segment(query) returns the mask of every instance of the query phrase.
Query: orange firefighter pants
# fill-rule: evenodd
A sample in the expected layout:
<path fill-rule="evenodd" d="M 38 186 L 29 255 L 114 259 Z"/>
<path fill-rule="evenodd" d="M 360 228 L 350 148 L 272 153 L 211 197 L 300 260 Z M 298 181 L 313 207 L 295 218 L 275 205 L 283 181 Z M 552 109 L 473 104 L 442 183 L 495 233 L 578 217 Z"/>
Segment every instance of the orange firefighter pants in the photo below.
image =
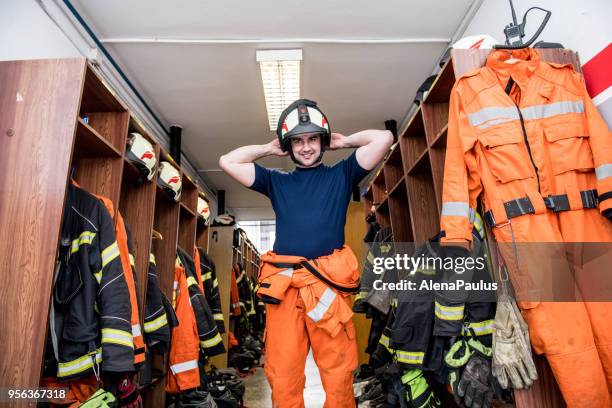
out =
<path fill-rule="evenodd" d="M 265 372 L 272 389 L 272 402 L 274 408 L 304 408 L 303 394 L 305 385 L 305 365 L 310 346 L 312 346 L 314 359 L 319 369 L 323 387 L 326 394 L 325 408 L 342 408 L 355 406 L 352 382 L 352 375 L 358 364 L 358 357 L 354 326 L 351 321 L 337 336 L 332 337 L 316 326 L 306 314 L 305 307 L 298 289 L 291 287 L 287 290 L 284 300 L 278 305 L 267 305 L 266 310 L 265 359 Z"/>
<path fill-rule="evenodd" d="M 612 407 L 611 397 L 612 391 L 612 302 L 598 301 L 554 302 L 541 300 L 518 302 L 528 326 L 533 348 L 539 354 L 545 354 L 568 407 Z M 535 248 L 543 248 L 541 243 L 563 242 L 567 243 L 612 242 L 612 223 L 602 217 L 596 209 L 567 211 L 559 213 L 547 212 L 540 214 L 523 216 L 513 219 L 510 223 L 493 229 L 498 242 L 508 243 L 513 241 L 524 247 L 526 243 L 534 243 Z M 570 246 L 579 252 L 588 249 L 589 243 Z M 510 276 L 516 288 L 518 283 L 510 266 Z M 505 260 L 513 256 L 504 253 Z M 502 244 L 506 249 L 511 246 Z M 608 264 L 608 273 L 612 269 Z"/>

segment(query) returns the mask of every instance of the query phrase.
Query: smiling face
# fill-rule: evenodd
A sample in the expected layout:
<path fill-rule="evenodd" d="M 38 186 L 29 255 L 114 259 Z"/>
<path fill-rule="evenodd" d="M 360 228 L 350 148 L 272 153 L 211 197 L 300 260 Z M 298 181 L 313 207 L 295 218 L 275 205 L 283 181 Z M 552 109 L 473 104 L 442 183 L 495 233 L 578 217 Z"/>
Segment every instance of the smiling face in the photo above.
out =
<path fill-rule="evenodd" d="M 291 147 L 296 161 L 303 167 L 310 167 L 316 164 L 321 152 L 321 137 L 319 133 L 308 133 L 291 137 Z"/>

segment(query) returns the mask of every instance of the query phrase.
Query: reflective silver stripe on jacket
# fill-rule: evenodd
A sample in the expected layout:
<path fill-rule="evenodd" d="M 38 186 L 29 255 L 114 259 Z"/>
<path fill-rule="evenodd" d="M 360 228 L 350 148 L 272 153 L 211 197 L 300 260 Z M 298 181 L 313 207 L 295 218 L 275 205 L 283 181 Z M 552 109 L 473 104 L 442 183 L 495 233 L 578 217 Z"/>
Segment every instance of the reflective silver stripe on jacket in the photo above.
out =
<path fill-rule="evenodd" d="M 316 306 L 310 311 L 306 314 L 315 322 L 317 322 L 322 319 L 336 297 L 336 293 L 330 288 L 326 288 L 325 292 L 324 292 Z"/>
<path fill-rule="evenodd" d="M 118 256 L 119 256 L 119 249 L 116 241 L 103 250 L 101 255 L 102 261 L 102 267 L 104 267 Z"/>
<path fill-rule="evenodd" d="M 487 107 L 468 115 L 468 119 L 471 125 L 480 129 L 485 129 L 492 126 L 520 119 L 520 115 L 516 106 L 494 106 Z M 548 104 L 535 105 L 530 107 L 522 108 L 521 113 L 524 120 L 533 120 L 549 118 L 558 115 L 573 113 L 584 113 L 584 105 L 583 101 L 561 101 Z"/>
<path fill-rule="evenodd" d="M 187 371 L 194 369 L 198 369 L 198 361 L 196 358 L 195 360 L 191 360 L 184 362 L 175 364 L 170 367 L 174 375 Z"/>
<path fill-rule="evenodd" d="M 286 276 L 290 278 L 292 278 L 294 272 L 292 268 L 290 268 L 283 270 L 284 271 L 277 273 L 280 275 Z"/>
<path fill-rule="evenodd" d="M 132 325 L 132 336 L 135 337 L 140 336 L 142 335 L 141 330 L 140 324 L 136 324 Z"/>
<path fill-rule="evenodd" d="M 439 304 L 436 300 L 435 305 L 435 316 L 443 320 L 462 320 L 464 315 L 464 305 L 456 306 L 446 306 Z"/>
<path fill-rule="evenodd" d="M 458 216 L 468 218 L 471 224 L 474 221 L 476 212 L 473 208 L 470 208 L 468 202 L 443 202 L 442 207 L 441 216 Z"/>
<path fill-rule="evenodd" d="M 484 129 L 494 125 L 516 120 L 520 118 L 517 108 L 514 106 L 507 107 L 501 106 L 495 106 L 491 107 L 487 107 L 468 115 L 468 119 L 471 125 L 475 127 L 479 127 L 480 129 Z"/>
<path fill-rule="evenodd" d="M 534 120 L 547 118 L 558 115 L 572 113 L 584 113 L 584 105 L 583 101 L 562 101 L 548 104 L 536 105 L 521 109 L 524 120 Z"/>
<path fill-rule="evenodd" d="M 612 176 L 612 164 L 604 164 L 595 168 L 595 171 L 597 180 L 602 180 Z"/>

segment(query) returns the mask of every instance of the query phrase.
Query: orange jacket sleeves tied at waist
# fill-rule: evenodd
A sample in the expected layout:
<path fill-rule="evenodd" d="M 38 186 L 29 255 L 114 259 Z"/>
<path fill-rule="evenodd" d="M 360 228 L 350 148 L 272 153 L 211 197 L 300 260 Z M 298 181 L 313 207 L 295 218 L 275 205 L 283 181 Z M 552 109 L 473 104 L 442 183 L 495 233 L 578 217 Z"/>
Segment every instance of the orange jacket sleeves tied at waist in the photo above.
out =
<path fill-rule="evenodd" d="M 345 324 L 351 320 L 353 314 L 351 308 L 343 298 L 358 290 L 359 282 L 358 262 L 353 252 L 348 246 L 344 246 L 341 250 L 336 250 L 330 255 L 311 260 L 301 257 L 293 256 L 277 255 L 271 251 L 261 256 L 261 266 L 259 276 L 259 287 L 257 294 L 265 303 L 278 304 L 283 300 L 285 292 L 289 287 L 299 288 L 299 293 L 306 307 L 307 316 L 318 326 L 334 337 L 338 334 Z"/>

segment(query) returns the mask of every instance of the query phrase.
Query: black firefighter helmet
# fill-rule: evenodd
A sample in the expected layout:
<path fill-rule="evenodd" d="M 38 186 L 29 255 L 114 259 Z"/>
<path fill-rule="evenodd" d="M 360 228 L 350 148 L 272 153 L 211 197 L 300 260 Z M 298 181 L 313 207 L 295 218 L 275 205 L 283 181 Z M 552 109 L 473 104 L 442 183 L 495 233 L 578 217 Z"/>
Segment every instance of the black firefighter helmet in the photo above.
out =
<path fill-rule="evenodd" d="M 321 140 L 321 154 L 317 162 L 321 160 L 324 150 L 330 146 L 331 140 L 331 134 L 328 120 L 324 113 L 318 107 L 316 102 L 308 99 L 301 99 L 294 102 L 284 110 L 279 119 L 276 131 L 282 151 L 289 152 L 293 160 L 296 161 L 291 150 L 291 138 L 302 134 L 311 133 L 316 133 L 320 134 Z"/>

